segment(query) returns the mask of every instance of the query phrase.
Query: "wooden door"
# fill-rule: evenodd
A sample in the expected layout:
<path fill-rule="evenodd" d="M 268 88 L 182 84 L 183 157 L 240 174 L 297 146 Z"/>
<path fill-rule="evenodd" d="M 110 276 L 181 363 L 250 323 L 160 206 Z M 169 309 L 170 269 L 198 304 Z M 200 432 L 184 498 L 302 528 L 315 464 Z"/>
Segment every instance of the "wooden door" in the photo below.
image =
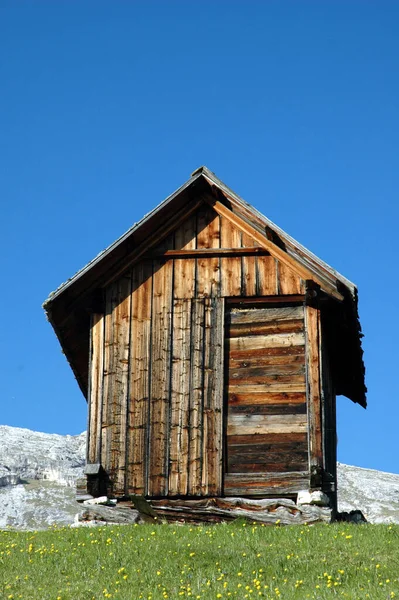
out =
<path fill-rule="evenodd" d="M 231 308 L 226 312 L 225 335 L 225 380 L 226 390 L 225 457 L 224 490 L 226 495 L 265 495 L 285 493 L 304 486 L 308 472 L 308 452 L 305 357 L 304 306 L 286 306 L 282 307 Z"/>

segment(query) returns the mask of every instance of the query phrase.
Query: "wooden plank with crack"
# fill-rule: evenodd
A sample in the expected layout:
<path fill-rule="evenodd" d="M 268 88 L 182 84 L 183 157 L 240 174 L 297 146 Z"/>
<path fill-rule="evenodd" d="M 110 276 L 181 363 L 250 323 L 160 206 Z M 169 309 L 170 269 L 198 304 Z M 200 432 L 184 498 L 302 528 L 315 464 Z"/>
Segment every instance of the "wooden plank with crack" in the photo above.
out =
<path fill-rule="evenodd" d="M 225 257 L 221 258 L 221 296 L 241 296 L 241 268 L 242 264 L 241 257 L 237 256 L 229 257 Z M 240 248 L 241 244 L 241 232 L 236 228 L 227 220 L 221 216 L 220 221 L 221 247 L 224 248 Z"/>
<path fill-rule="evenodd" d="M 151 365 L 150 415 L 149 452 L 148 494 L 153 497 L 167 495 L 168 481 L 168 450 L 169 428 L 170 378 L 171 356 L 171 349 L 173 342 L 171 326 L 172 310 L 172 262 L 154 261 L 153 272 L 153 295 L 152 306 Z"/>
<path fill-rule="evenodd" d="M 230 339 L 230 351 L 249 350 L 283 347 L 300 346 L 304 346 L 304 334 L 301 332 L 292 333 L 288 332 L 286 333 L 265 335 L 261 335 L 238 337 Z"/>
<path fill-rule="evenodd" d="M 304 318 L 304 311 L 303 306 L 290 306 L 292 307 L 244 308 L 239 307 L 230 309 L 229 314 L 229 322 L 233 324 L 254 323 L 260 323 L 279 322 L 296 320 Z"/>
<path fill-rule="evenodd" d="M 190 340 L 191 300 L 174 300 L 173 321 L 173 344 L 171 388 L 171 411 L 170 434 L 169 467 L 169 483 L 168 492 L 169 496 L 186 495 L 188 490 L 189 440 L 190 376 Z"/>
<path fill-rule="evenodd" d="M 291 269 L 285 264 L 279 261 L 277 266 L 278 286 L 278 293 L 282 295 L 286 295 L 297 294 L 303 293 L 303 280 L 296 272 Z"/>
<path fill-rule="evenodd" d="M 130 382 L 128 424 L 128 455 L 127 459 L 128 481 L 128 494 L 140 496 L 147 494 L 147 472 L 148 466 L 147 443 L 149 423 L 149 385 L 150 351 L 152 280 L 152 262 L 139 262 L 133 269 L 132 286 L 132 301 L 130 355 Z"/>
<path fill-rule="evenodd" d="M 256 282 L 256 292 L 258 296 L 269 296 L 278 295 L 277 266 L 278 262 L 274 256 L 270 255 L 270 256 L 257 257 Z"/>
<path fill-rule="evenodd" d="M 271 381 L 267 384 L 263 384 L 263 392 L 271 392 L 275 394 L 279 393 L 283 394 L 292 393 L 304 393 L 306 390 L 306 383 L 302 378 L 295 382 L 289 381 Z M 255 393 L 259 391 L 259 384 L 244 384 L 229 384 L 227 388 L 227 394 L 242 394 Z"/>
<path fill-rule="evenodd" d="M 204 495 L 218 495 L 222 493 L 223 425 L 223 340 L 224 305 L 222 298 L 218 298 L 205 299 L 204 366 L 204 409 L 203 420 L 204 434 L 202 481 L 202 491 Z"/>
<path fill-rule="evenodd" d="M 220 295 L 220 257 L 211 258 L 203 257 L 196 259 L 196 297 L 214 297 Z M 207 205 L 199 209 L 197 213 L 197 249 L 210 248 L 220 248 L 220 219 L 218 214 Z"/>
<path fill-rule="evenodd" d="M 105 293 L 104 356 L 103 395 L 102 425 L 101 434 L 101 464 L 110 479 L 113 475 L 110 470 L 111 468 L 111 451 L 114 425 L 113 398 L 115 378 L 114 379 L 115 359 L 114 351 L 115 339 L 114 316 L 114 310 L 118 300 L 117 287 L 116 281 L 106 289 Z M 112 493 L 112 489 L 108 490 Z"/>
<path fill-rule="evenodd" d="M 104 350 L 104 315 L 101 313 L 94 313 L 91 317 L 91 339 L 90 376 L 89 413 L 88 443 L 87 462 L 93 464 L 101 464 L 101 429 L 102 413 L 103 391 Z"/>
<path fill-rule="evenodd" d="M 297 472 L 270 473 L 254 474 L 253 473 L 247 474 L 225 474 L 224 489 L 226 496 L 238 496 L 249 495 L 253 496 L 278 495 L 293 495 L 304 489 L 308 489 L 310 480 L 308 471 L 301 471 Z"/>
<path fill-rule="evenodd" d="M 203 299 L 193 299 L 192 303 L 191 320 L 190 368 L 190 385 L 191 391 L 189 413 L 189 467 L 188 494 L 192 496 L 196 496 L 201 494 L 201 480 L 203 455 L 202 446 L 203 424 L 204 380 L 204 335 L 205 305 Z"/>
<path fill-rule="evenodd" d="M 321 410 L 320 367 L 319 345 L 320 325 L 320 313 L 318 309 L 308 306 L 306 308 L 306 333 L 307 337 L 308 375 L 307 383 L 308 389 L 309 440 L 310 462 L 310 468 L 321 468 L 323 464 L 322 433 Z"/>
<path fill-rule="evenodd" d="M 229 367 L 229 378 L 232 383 L 236 384 L 240 383 L 245 384 L 263 383 L 264 381 L 268 382 L 271 378 L 276 381 L 281 381 L 280 377 L 284 377 L 283 381 L 287 381 L 287 377 L 293 376 L 292 382 L 297 380 L 293 377 L 300 376 L 305 377 L 305 365 L 298 363 L 288 363 L 290 364 L 274 365 L 276 364 L 251 367 L 246 366 L 237 368 Z"/>
<path fill-rule="evenodd" d="M 301 405 L 306 402 L 306 395 L 305 391 L 301 393 L 293 392 L 289 392 L 283 393 L 279 392 L 275 393 L 266 391 L 261 388 L 254 392 L 237 392 L 228 394 L 228 406 L 235 407 L 233 406 L 242 407 L 258 405 L 266 407 L 270 405 L 274 406 L 281 405 L 288 405 L 292 406 Z"/>
<path fill-rule="evenodd" d="M 182 258 L 174 260 L 174 298 L 193 298 L 195 294 L 195 258 L 182 254 Z M 175 247 L 174 256 L 179 252 L 187 252 L 196 251 L 196 217 L 194 213 L 178 227 L 174 234 L 174 245 Z"/>
<path fill-rule="evenodd" d="M 295 320 L 282 322 L 276 321 L 262 322 L 232 323 L 229 329 L 229 334 L 230 338 L 258 335 L 272 334 L 289 332 L 294 333 L 303 331 L 304 327 L 303 319 L 299 319 Z"/>
<path fill-rule="evenodd" d="M 261 435 L 271 433 L 299 433 L 307 431 L 307 416 L 302 414 L 272 415 L 267 415 L 257 414 L 253 415 L 243 414 L 229 414 L 227 433 L 228 436 L 239 435 Z"/>
<path fill-rule="evenodd" d="M 257 267 L 257 260 L 256 256 L 244 256 L 242 259 L 242 296 L 256 296 Z M 260 248 L 259 244 L 245 232 L 241 232 L 241 242 L 244 250 L 258 251 Z"/>
<path fill-rule="evenodd" d="M 277 354 L 265 354 L 257 355 L 256 350 L 246 356 L 238 357 L 233 353 L 229 353 L 229 366 L 231 369 L 240 368 L 268 367 L 272 365 L 305 365 L 305 354 L 304 347 L 298 347 L 302 348 L 302 352 L 295 354 L 289 354 L 285 353 Z"/>
<path fill-rule="evenodd" d="M 131 310 L 131 273 L 129 272 L 116 282 L 117 292 L 117 302 L 114 308 L 113 325 L 114 329 L 113 362 L 114 366 L 113 373 L 113 416 L 114 422 L 112 435 L 111 462 L 109 473 L 110 477 L 113 482 L 113 492 L 118 495 L 124 495 L 126 490 L 126 472 L 127 448 L 126 444 L 128 400 L 129 370 L 129 354 Z"/>

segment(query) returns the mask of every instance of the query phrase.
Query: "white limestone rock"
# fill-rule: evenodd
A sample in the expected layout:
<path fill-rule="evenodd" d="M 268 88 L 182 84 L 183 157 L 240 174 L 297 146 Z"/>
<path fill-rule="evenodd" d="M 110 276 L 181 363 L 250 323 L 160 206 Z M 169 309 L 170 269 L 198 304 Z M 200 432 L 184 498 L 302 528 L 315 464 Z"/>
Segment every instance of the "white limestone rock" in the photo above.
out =
<path fill-rule="evenodd" d="M 61 485 L 74 487 L 76 479 L 83 476 L 85 461 L 86 433 L 75 436 L 42 433 L 31 431 L 27 429 L 4 426 L 0 426 L 0 485 L 15 485 L 27 480 L 45 480 L 55 482 Z"/>
<path fill-rule="evenodd" d="M 318 490 L 312 491 L 303 490 L 303 491 L 298 492 L 297 501 L 297 505 L 311 505 L 322 506 L 326 507 L 330 506 L 330 502 L 328 496 L 323 492 Z"/>
<path fill-rule="evenodd" d="M 362 512 L 369 523 L 394 523 L 399 524 L 399 474 L 390 473 L 346 465 L 338 463 L 338 512 L 349 512 L 357 509 Z"/>
<path fill-rule="evenodd" d="M 60 526 L 71 525 L 79 506 L 76 501 L 75 492 L 75 481 L 84 476 L 86 437 L 85 433 L 75 436 L 41 433 L 19 428 L 0 426 L 0 528 L 13 527 L 19 529 L 42 529 L 54 525 Z M 399 523 L 399 474 L 389 473 L 345 465 L 338 463 L 338 508 L 339 512 L 361 510 L 369 523 Z M 98 521 L 103 526 L 105 521 Z"/>
<path fill-rule="evenodd" d="M 104 525 L 105 523 L 120 524 L 133 524 L 141 522 L 140 515 L 137 510 L 129 508 L 121 508 L 99 505 L 95 506 L 86 506 L 78 515 L 77 520 L 84 523 L 93 521 L 100 522 Z"/>
<path fill-rule="evenodd" d="M 114 506 L 118 503 L 116 499 L 110 499 L 106 496 L 100 496 L 102 497 L 88 499 L 83 501 L 83 505 L 87 506 L 96 505 L 110 506 Z"/>
<path fill-rule="evenodd" d="M 12 527 L 19 529 L 42 529 L 53 525 L 62 526 L 71 524 L 77 509 L 75 497 L 75 480 L 83 475 L 85 460 L 86 433 L 75 436 L 42 433 L 8 426 L 0 426 L 0 528 Z"/>

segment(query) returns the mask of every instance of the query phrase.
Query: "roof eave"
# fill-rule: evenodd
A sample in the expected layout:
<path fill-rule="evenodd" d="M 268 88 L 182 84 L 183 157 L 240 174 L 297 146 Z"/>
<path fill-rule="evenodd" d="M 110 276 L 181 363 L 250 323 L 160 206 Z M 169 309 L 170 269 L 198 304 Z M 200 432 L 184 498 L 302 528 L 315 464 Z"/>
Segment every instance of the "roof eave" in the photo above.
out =
<path fill-rule="evenodd" d="M 202 173 L 199 169 L 195 174 L 174 192 L 161 202 L 155 208 L 134 224 L 114 242 L 101 252 L 69 279 L 58 287 L 55 291 L 51 292 L 43 304 L 45 311 L 50 304 L 80 279 L 91 269 L 119 247 L 128 238 L 148 221 L 155 216 L 160 209 L 167 206 L 180 194 L 194 183 L 194 182 L 202 177 Z"/>

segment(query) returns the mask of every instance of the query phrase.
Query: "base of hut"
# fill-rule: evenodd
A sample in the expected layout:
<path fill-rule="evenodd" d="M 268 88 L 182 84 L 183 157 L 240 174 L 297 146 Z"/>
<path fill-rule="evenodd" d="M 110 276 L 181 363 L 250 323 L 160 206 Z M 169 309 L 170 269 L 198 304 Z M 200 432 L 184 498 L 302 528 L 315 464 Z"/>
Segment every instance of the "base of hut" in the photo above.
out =
<path fill-rule="evenodd" d="M 277 499 L 216 498 L 205 498 L 189 500 L 177 499 L 167 499 L 151 500 L 149 504 L 159 518 L 169 521 L 198 522 L 215 522 L 232 521 L 238 519 L 243 519 L 266 524 L 278 524 L 285 525 L 324 522 L 332 522 L 332 512 L 331 508 L 314 505 L 297 505 L 293 500 L 281 498 Z"/>
<path fill-rule="evenodd" d="M 267 525 L 290 525 L 297 524 L 301 525 L 312 524 L 320 522 L 329 523 L 333 520 L 333 512 L 330 508 L 313 505 L 306 505 L 298 506 L 292 500 L 282 499 L 253 500 L 233 498 L 209 498 L 198 500 L 154 500 L 148 501 L 141 499 L 139 503 L 125 500 L 117 503 L 116 509 L 132 509 L 139 517 L 139 522 L 176 522 L 193 524 L 230 522 L 238 519 L 242 519 Z M 118 513 L 113 508 L 107 507 L 109 513 Z M 85 506 L 86 512 L 95 509 Z M 119 519 L 113 519 L 109 522 L 117 522 Z"/>
<path fill-rule="evenodd" d="M 240 519 L 272 525 L 312 524 L 318 522 L 331 523 L 336 517 L 334 508 L 313 503 L 314 499 L 309 492 L 309 503 L 298 498 L 298 503 L 288 498 L 276 498 L 258 499 L 237 497 L 183 498 L 171 499 L 167 498 L 157 499 L 149 499 L 142 496 L 132 496 L 128 498 L 118 499 L 116 506 L 120 508 L 133 509 L 138 512 L 141 522 L 165 522 L 209 523 L 228 522 Z M 76 500 L 84 505 L 93 503 L 89 501 L 93 498 L 87 487 L 85 478 L 77 481 Z M 107 509 L 112 511 L 112 507 Z M 104 503 L 103 499 L 100 504 Z"/>

